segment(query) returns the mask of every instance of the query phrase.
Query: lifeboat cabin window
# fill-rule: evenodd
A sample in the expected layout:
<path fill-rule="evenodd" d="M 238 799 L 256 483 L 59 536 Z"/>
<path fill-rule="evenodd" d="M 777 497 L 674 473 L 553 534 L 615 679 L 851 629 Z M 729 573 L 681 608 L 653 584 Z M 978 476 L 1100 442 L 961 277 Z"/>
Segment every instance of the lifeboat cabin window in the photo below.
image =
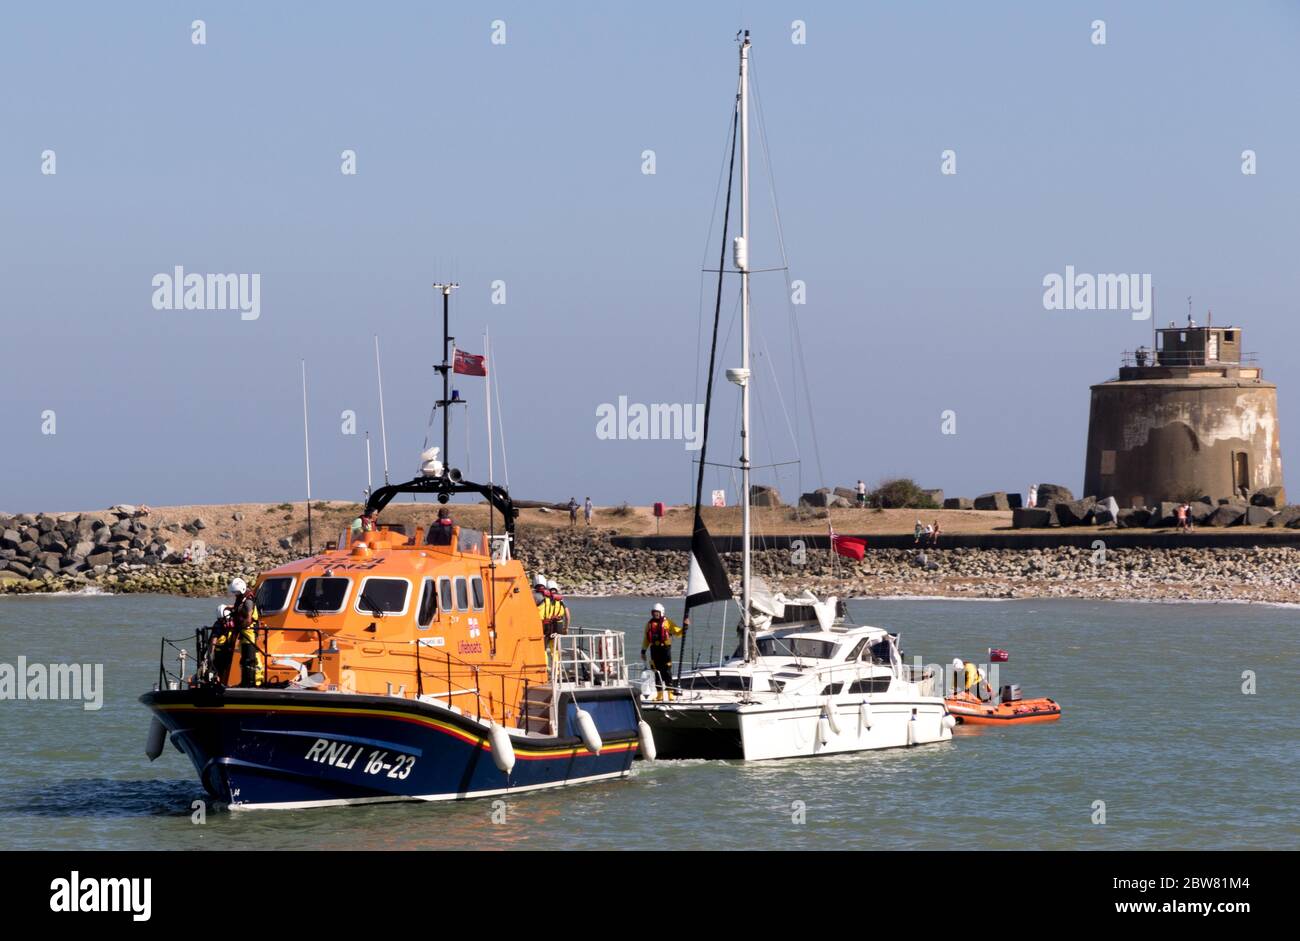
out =
<path fill-rule="evenodd" d="M 473 610 L 484 610 L 484 597 L 483 582 L 481 577 L 473 577 L 470 582 L 472 592 Z"/>
<path fill-rule="evenodd" d="M 308 613 L 340 613 L 344 608 L 351 581 L 344 577 L 322 577 L 309 578 L 305 580 L 296 605 L 296 611 Z"/>
<path fill-rule="evenodd" d="M 437 613 L 437 593 L 435 580 L 430 578 L 424 581 L 417 619 L 417 628 L 422 629 L 428 629 Z"/>
<path fill-rule="evenodd" d="M 368 577 L 362 580 L 355 604 L 355 610 L 359 613 L 380 616 L 405 614 L 411 585 L 407 579 L 375 577 Z"/>
<path fill-rule="evenodd" d="M 274 614 L 284 611 L 288 606 L 294 579 L 290 577 L 275 577 L 263 580 L 257 589 L 255 605 L 260 615 Z"/>
<path fill-rule="evenodd" d="M 439 579 L 440 608 L 444 611 L 450 611 L 454 610 L 451 579 L 444 577 Z"/>
<path fill-rule="evenodd" d="M 456 597 L 458 610 L 465 611 L 470 610 L 467 581 L 464 577 L 457 577 L 455 581 Z"/>

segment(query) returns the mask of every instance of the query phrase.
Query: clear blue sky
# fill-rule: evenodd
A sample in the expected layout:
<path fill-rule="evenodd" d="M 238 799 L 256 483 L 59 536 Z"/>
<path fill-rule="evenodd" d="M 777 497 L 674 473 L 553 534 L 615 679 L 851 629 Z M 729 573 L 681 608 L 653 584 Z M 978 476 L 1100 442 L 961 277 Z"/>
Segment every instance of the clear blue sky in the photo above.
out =
<path fill-rule="evenodd" d="M 439 359 L 436 278 L 461 281 L 453 312 L 461 345 L 477 352 L 489 324 L 500 371 L 512 491 L 529 498 L 684 502 L 689 494 L 690 456 L 679 441 L 600 441 L 594 431 L 601 402 L 697 402 L 702 278 L 736 66 L 735 30 L 749 26 L 791 271 L 808 289 L 799 317 L 826 484 L 904 474 L 964 496 L 1046 480 L 1081 486 L 1089 385 L 1113 376 L 1121 353 L 1150 338 L 1150 326 L 1122 312 L 1044 311 L 1042 277 L 1072 264 L 1079 271 L 1152 273 L 1162 322 L 1213 309 L 1216 323 L 1236 322 L 1279 390 L 1284 456 L 1294 461 L 1300 417 L 1297 221 L 1300 217 L 1300 5 L 1292 3 L 498 3 L 494 4 L 217 3 L 8 4 L 0 37 L 0 510 L 99 508 L 116 502 L 178 503 L 302 499 L 301 357 L 309 362 L 314 493 L 356 499 L 365 483 L 363 438 L 342 435 L 340 413 L 351 408 L 379 442 L 372 334 L 383 343 L 390 456 L 396 477 L 410 476 L 424 436 Z M 188 271 L 260 273 L 262 313 L 153 310 L 151 278 L 180 264 Z M 789 380 L 789 312 L 780 275 L 755 276 L 755 349 L 769 352 L 788 408 L 804 393 Z M 765 358 L 759 365 L 756 460 L 795 458 Z M 755 152 L 754 264 L 777 261 L 765 172 Z M 470 472 L 485 473 L 480 379 L 457 382 L 470 405 Z M 712 460 L 735 457 L 735 392 L 722 382 Z M 803 488 L 822 483 L 806 418 L 799 428 Z M 191 44 L 190 20 L 206 20 L 207 45 Z M 358 174 L 340 174 L 342 150 L 357 151 Z M 453 432 L 453 463 L 465 464 L 463 425 Z M 943 150 L 957 151 L 957 175 L 939 173 Z M 957 411 L 957 435 L 939 433 L 944 409 Z M 1242 150 L 1257 151 L 1258 174 L 1241 174 Z M 1090 42 L 1092 20 L 1106 20 L 1106 46 Z M 506 20 L 506 44 L 491 44 L 491 20 Z M 490 304 L 494 279 L 507 282 L 507 304 Z M 807 22 L 806 45 L 790 42 L 794 19 Z M 57 174 L 40 173 L 44 150 L 56 151 Z M 644 149 L 655 150 L 657 173 L 641 173 Z M 57 434 L 42 435 L 43 411 L 55 411 Z M 721 365 L 738 360 L 734 334 Z"/>

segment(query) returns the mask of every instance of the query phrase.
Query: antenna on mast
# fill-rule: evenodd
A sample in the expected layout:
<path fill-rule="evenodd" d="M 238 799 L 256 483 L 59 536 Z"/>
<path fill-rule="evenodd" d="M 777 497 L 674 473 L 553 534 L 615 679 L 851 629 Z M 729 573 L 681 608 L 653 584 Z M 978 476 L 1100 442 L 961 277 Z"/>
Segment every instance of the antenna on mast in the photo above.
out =
<path fill-rule="evenodd" d="M 367 500 L 373 491 L 372 475 L 371 450 L 369 432 L 365 431 L 365 438 L 366 459 L 367 467 L 367 486 L 366 490 Z"/>
<path fill-rule="evenodd" d="M 304 434 L 306 477 L 307 509 L 307 519 L 309 546 L 309 555 L 314 555 L 314 548 L 312 528 L 311 487 L 307 399 L 307 390 L 305 364 L 305 358 L 301 362 L 304 427 Z"/>
<path fill-rule="evenodd" d="M 443 362 L 432 367 L 442 375 L 443 391 L 442 398 L 435 405 L 443 409 L 443 445 L 441 455 L 444 467 L 451 467 L 448 445 L 449 441 L 450 406 L 454 404 L 465 404 L 464 400 L 451 396 L 450 375 L 454 368 L 452 353 L 454 339 L 449 332 L 449 301 L 451 293 L 460 286 L 455 282 L 440 282 L 433 284 L 433 288 L 441 293 L 443 300 Z"/>
<path fill-rule="evenodd" d="M 378 338 L 376 333 L 374 338 L 381 425 L 382 449 L 385 485 L 389 484 L 389 474 L 384 407 L 383 391 Z"/>

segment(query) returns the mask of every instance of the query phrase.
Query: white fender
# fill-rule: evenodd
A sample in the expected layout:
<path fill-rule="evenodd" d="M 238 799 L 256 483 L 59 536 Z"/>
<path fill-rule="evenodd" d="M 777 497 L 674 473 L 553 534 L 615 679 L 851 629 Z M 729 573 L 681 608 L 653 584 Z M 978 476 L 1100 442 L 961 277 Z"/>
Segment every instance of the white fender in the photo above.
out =
<path fill-rule="evenodd" d="M 648 723 L 641 719 L 638 723 L 638 732 L 641 754 L 646 760 L 653 761 L 657 758 L 657 751 L 652 731 Z"/>
<path fill-rule="evenodd" d="M 641 693 L 644 698 L 649 699 L 654 696 L 656 689 L 655 673 L 647 669 L 643 674 L 641 682 Z"/>
<path fill-rule="evenodd" d="M 859 714 L 860 727 L 866 730 L 870 730 L 872 726 L 872 716 L 870 707 L 868 702 L 863 701 L 860 707 Z"/>
<path fill-rule="evenodd" d="M 603 743 L 594 721 L 589 713 L 579 708 L 576 712 L 576 719 L 579 735 L 588 751 L 594 754 L 599 755 L 603 747 Z"/>
<path fill-rule="evenodd" d="M 956 717 L 950 714 L 945 714 L 941 721 L 942 727 L 949 730 L 953 729 L 957 723 Z"/>
<path fill-rule="evenodd" d="M 152 761 L 158 758 L 162 753 L 167 733 L 166 727 L 155 715 L 152 719 L 147 735 L 146 748 L 146 756 Z"/>
<path fill-rule="evenodd" d="M 824 705 L 823 710 L 831 731 L 838 736 L 841 732 L 841 727 L 837 715 L 837 711 L 833 701 L 828 700 Z"/>
<path fill-rule="evenodd" d="M 830 736 L 830 726 L 824 714 L 817 720 L 817 738 L 819 746 L 825 746 L 829 740 Z"/>
<path fill-rule="evenodd" d="M 516 759 L 513 747 L 508 734 L 502 725 L 493 722 L 489 729 L 489 738 L 493 760 L 498 769 L 504 774 L 509 775 L 514 767 Z"/>
<path fill-rule="evenodd" d="M 915 745 L 917 741 L 916 728 L 916 715 L 914 712 L 910 717 L 907 726 L 907 745 Z"/>

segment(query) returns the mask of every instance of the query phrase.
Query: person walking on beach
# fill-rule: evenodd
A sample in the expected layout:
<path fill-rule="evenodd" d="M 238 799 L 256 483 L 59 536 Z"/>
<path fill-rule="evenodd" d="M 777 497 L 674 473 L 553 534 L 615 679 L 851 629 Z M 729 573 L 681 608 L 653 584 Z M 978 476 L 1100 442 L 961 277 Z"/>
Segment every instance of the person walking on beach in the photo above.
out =
<path fill-rule="evenodd" d="M 921 545 L 924 532 L 924 527 L 919 518 L 915 521 L 914 530 L 914 545 Z"/>
<path fill-rule="evenodd" d="M 864 481 L 859 479 L 856 485 L 856 497 L 857 507 L 861 509 L 865 508 L 867 500 L 866 487 Z"/>
<path fill-rule="evenodd" d="M 930 539 L 930 546 L 937 546 L 940 533 L 940 522 L 936 519 L 931 530 Z"/>
<path fill-rule="evenodd" d="M 663 701 L 666 692 L 668 701 L 673 701 L 673 693 L 671 687 L 672 675 L 672 641 L 674 636 L 682 636 L 690 624 L 689 614 L 685 617 L 683 626 L 679 626 L 666 617 L 664 606 L 659 602 L 653 606 L 650 620 L 646 624 L 641 651 L 643 663 L 649 650 L 649 664 L 655 675 L 657 693 L 655 701 Z"/>
<path fill-rule="evenodd" d="M 575 498 L 571 497 L 568 506 L 571 527 L 575 527 L 577 522 L 578 505 Z"/>
<path fill-rule="evenodd" d="M 594 509 L 591 499 L 588 495 L 585 499 L 583 508 L 584 518 L 586 525 L 590 526 Z"/>
<path fill-rule="evenodd" d="M 1176 510 L 1178 528 L 1183 531 L 1189 530 L 1189 506 L 1184 503 L 1180 503 Z"/>
<path fill-rule="evenodd" d="M 1028 501 L 1027 506 L 1030 508 L 1036 508 L 1037 504 L 1038 490 L 1037 485 L 1031 485 L 1028 491 Z"/>

